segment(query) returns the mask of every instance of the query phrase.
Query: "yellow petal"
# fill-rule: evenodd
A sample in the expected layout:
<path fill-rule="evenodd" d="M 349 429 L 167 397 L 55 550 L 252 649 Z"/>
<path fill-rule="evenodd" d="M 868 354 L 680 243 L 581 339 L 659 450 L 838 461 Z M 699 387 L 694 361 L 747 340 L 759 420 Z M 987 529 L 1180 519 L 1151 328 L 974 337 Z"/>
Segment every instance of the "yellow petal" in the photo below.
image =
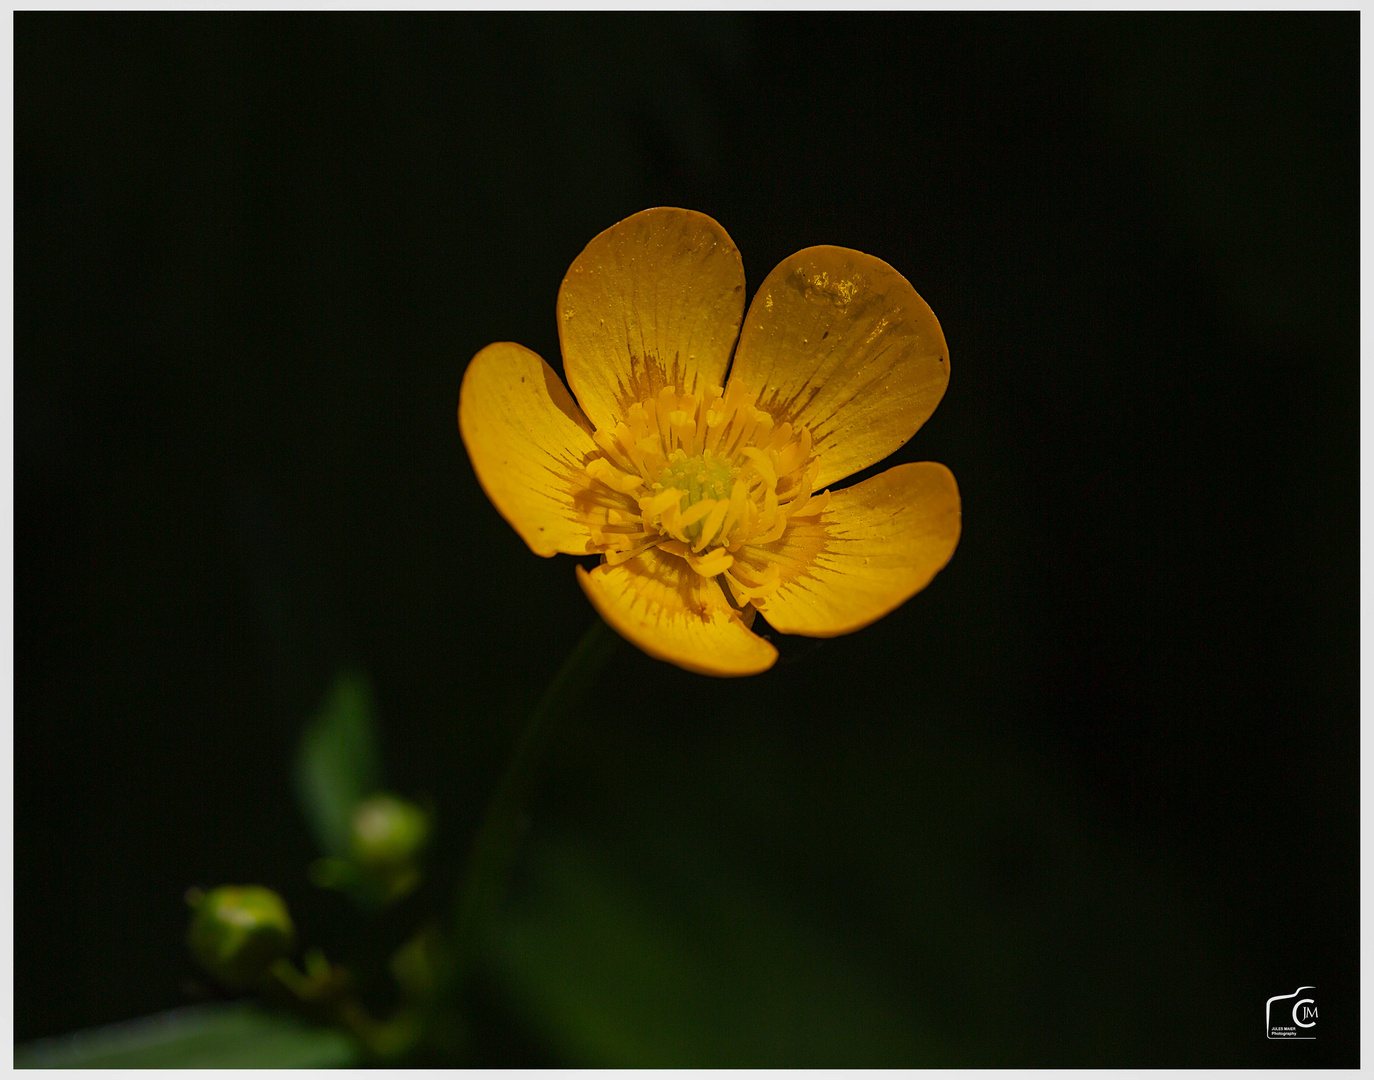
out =
<path fill-rule="evenodd" d="M 827 508 L 815 519 L 793 521 L 779 540 L 763 548 L 742 547 L 735 555 L 742 572 L 758 581 L 771 565 L 778 567 L 780 586 L 754 602 L 773 628 L 785 633 L 825 638 L 859 630 L 895 609 L 926 585 L 949 560 L 961 534 L 960 498 L 953 474 L 942 464 L 926 462 L 898 465 L 853 487 L 833 492 Z"/>
<path fill-rule="evenodd" d="M 742 676 L 761 672 L 773 666 L 778 654 L 772 645 L 750 632 L 714 580 L 698 575 L 681 559 L 652 549 L 619 566 L 601 565 L 589 573 L 577 566 L 578 580 L 595 609 L 616 631 L 647 654 L 693 672 L 716 676 Z"/>
<path fill-rule="evenodd" d="M 788 421 L 809 427 L 821 464 L 817 484 L 823 487 L 881 460 L 903 445 L 936 409 L 949 380 L 949 358 L 943 334 L 934 314 L 903 276 L 880 259 L 845 248 L 822 246 L 800 251 L 777 266 L 757 292 L 744 323 L 731 377 L 759 396 L 758 406 L 772 413 L 776 422 Z"/>
<path fill-rule="evenodd" d="M 705 214 L 674 208 L 656 208 L 633 215 L 595 237 L 573 263 L 563 281 L 558 298 L 558 322 L 566 376 L 575 397 L 598 430 L 607 430 L 623 419 L 630 405 L 657 394 L 666 385 L 698 396 L 705 387 L 722 385 L 744 308 L 744 275 L 740 254 L 723 227 Z"/>
<path fill-rule="evenodd" d="M 547 557 L 558 553 L 587 554 L 590 534 L 584 515 L 574 507 L 574 493 L 588 484 L 582 465 L 596 449 L 586 421 L 557 375 L 537 354 L 515 343 L 494 343 L 477 354 L 465 372 L 460 393 L 459 414 L 460 431 L 479 482 L 495 507 L 535 553 Z"/>

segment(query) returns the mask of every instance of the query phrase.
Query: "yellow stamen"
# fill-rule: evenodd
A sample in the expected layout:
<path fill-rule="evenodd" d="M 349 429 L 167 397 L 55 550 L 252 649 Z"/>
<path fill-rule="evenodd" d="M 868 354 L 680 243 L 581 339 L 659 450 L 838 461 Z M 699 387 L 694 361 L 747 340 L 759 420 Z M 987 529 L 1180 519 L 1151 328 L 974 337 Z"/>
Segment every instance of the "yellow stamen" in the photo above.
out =
<path fill-rule="evenodd" d="M 574 505 L 587 516 L 593 549 L 601 551 L 609 563 L 619 564 L 656 545 L 663 553 L 684 559 L 698 575 L 723 576 L 741 608 L 778 587 L 777 567 L 758 573 L 741 567 L 734 555 L 744 545 L 768 545 L 783 536 L 791 518 L 821 514 L 828 501 L 828 492 L 812 495 L 819 468 L 809 431 L 757 408 L 757 397 L 733 381 L 724 388 L 706 386 L 698 397 L 667 386 L 656 395 L 631 405 L 616 425 L 593 433 L 600 454 L 585 465 L 591 487 L 575 496 Z"/>
<path fill-rule="evenodd" d="M 607 551 L 603 555 L 609 565 L 617 565 L 638 556 L 647 550 L 661 543 L 661 538 L 656 538 L 626 550 L 618 551 Z"/>
<path fill-rule="evenodd" d="M 724 499 L 716 502 L 702 527 L 701 533 L 693 547 L 694 551 L 700 552 L 708 543 L 716 538 L 730 505 Z"/>

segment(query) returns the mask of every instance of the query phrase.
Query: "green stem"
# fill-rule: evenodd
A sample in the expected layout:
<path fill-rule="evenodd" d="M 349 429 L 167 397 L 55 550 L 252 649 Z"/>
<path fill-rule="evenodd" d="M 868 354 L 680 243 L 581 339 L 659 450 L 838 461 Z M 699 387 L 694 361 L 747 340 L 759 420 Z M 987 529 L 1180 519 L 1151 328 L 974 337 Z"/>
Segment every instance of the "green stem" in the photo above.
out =
<path fill-rule="evenodd" d="M 478 929 L 500 905 L 507 877 L 516 857 L 519 817 L 534 786 L 547 747 L 569 710 L 591 685 L 614 652 L 620 638 L 598 617 L 570 654 L 531 713 L 475 837 L 458 905 L 456 930 L 460 963 L 470 963 Z"/>

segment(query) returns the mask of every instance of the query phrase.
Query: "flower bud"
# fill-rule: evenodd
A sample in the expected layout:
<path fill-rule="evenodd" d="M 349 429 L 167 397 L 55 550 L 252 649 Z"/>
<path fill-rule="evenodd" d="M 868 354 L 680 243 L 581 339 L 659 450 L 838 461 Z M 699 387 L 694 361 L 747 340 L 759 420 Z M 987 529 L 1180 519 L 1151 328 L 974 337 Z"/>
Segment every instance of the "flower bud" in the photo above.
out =
<path fill-rule="evenodd" d="M 413 803 L 387 794 L 379 794 L 360 802 L 353 813 L 351 841 L 353 860 L 364 873 L 374 876 L 390 877 L 401 871 L 409 870 L 428 840 L 429 822 L 426 813 Z"/>
<path fill-rule="evenodd" d="M 197 962 L 220 982 L 230 989 L 246 989 L 266 972 L 274 961 L 290 954 L 294 947 L 295 931 L 285 904 L 277 894 L 261 886 L 220 886 L 205 893 L 195 890 L 188 892 L 187 899 L 194 911 L 187 942 Z"/>

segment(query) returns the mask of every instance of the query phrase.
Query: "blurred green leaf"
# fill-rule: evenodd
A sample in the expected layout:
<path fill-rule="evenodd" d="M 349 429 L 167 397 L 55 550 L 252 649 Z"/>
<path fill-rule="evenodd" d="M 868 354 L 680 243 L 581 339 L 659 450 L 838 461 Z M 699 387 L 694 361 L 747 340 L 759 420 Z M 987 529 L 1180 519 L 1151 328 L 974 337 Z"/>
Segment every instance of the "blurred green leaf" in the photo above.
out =
<path fill-rule="evenodd" d="M 1218 924 L 1176 869 L 1092 824 L 1093 807 L 1075 799 L 1039 754 L 953 718 L 911 717 L 922 745 L 908 748 L 897 723 L 840 723 L 802 739 L 754 700 L 728 730 L 644 722 L 612 684 L 603 720 L 561 765 L 562 789 L 545 804 L 496 934 L 483 945 L 505 1005 L 567 1065 L 1059 1067 L 1224 1064 L 1253 1029 L 1253 998 L 1216 942 Z M 1204 1025 L 1178 1024 L 1177 1016 L 1206 1016 Z"/>
<path fill-rule="evenodd" d="M 370 685 L 359 673 L 345 672 L 337 678 L 323 707 L 309 723 L 301 736 L 296 769 L 297 795 L 321 848 L 329 855 L 347 857 L 351 843 L 351 818 L 356 805 L 380 787 L 379 755 L 373 719 L 374 709 Z"/>
<path fill-rule="evenodd" d="M 15 1068 L 282 1068 L 347 1067 L 359 1064 L 360 1056 L 353 1041 L 339 1032 L 308 1027 L 288 1017 L 269 1013 L 246 1003 L 224 1005 L 194 1006 L 111 1026 L 83 1031 L 16 1047 L 14 1061 Z"/>
<path fill-rule="evenodd" d="M 743 882 L 718 879 L 681 903 L 666 902 L 588 850 L 568 843 L 536 847 L 531 855 L 527 888 L 487 943 L 488 959 L 510 1001 L 569 1064 L 620 1067 L 871 1067 L 949 1064 L 950 1054 L 924 1025 L 898 1005 L 819 934 Z"/>

